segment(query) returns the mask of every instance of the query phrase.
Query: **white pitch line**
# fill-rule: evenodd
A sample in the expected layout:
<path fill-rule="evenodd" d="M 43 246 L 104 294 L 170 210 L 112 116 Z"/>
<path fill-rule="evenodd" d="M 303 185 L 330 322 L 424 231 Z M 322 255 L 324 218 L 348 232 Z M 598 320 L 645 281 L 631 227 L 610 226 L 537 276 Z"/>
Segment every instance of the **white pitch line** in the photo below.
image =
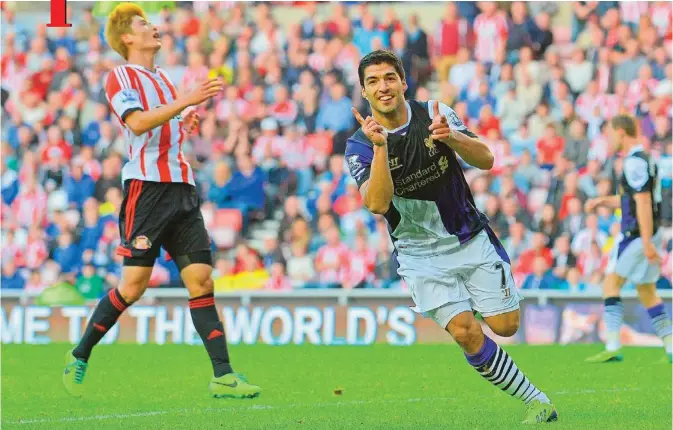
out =
<path fill-rule="evenodd" d="M 118 414 L 110 414 L 52 419 L 35 419 L 12 421 L 7 421 L 3 423 L 17 425 L 76 422 L 87 421 L 98 421 L 114 419 L 123 419 L 182 413 L 193 413 L 197 414 L 210 412 L 233 411 L 286 409 L 304 407 L 331 407 L 350 406 L 368 404 L 413 403 L 428 401 L 449 401 L 463 398 L 462 397 L 438 397 L 376 400 L 360 400 L 314 403 L 299 403 L 283 405 L 267 405 L 259 404 L 239 407 L 221 408 L 188 408 Z M 636 387 L 626 388 L 596 389 L 590 389 L 553 392 L 552 396 L 623 392 L 641 391 L 641 388 Z"/>

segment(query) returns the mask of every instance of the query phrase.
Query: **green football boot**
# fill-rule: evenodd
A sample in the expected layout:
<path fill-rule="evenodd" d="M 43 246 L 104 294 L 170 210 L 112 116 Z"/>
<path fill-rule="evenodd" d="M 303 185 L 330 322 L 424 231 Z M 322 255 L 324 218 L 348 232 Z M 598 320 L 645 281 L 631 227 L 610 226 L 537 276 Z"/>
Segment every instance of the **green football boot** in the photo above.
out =
<path fill-rule="evenodd" d="M 62 377 L 63 384 L 67 392 L 71 395 L 77 397 L 81 397 L 83 393 L 83 381 L 88 365 L 87 363 L 77 358 L 73 354 L 73 350 L 71 350 L 66 353 L 65 360 L 65 368 Z"/>
<path fill-rule="evenodd" d="M 600 363 L 615 362 L 619 362 L 623 361 L 623 356 L 620 349 L 614 351 L 609 351 L 605 350 L 597 354 L 587 358 L 585 361 L 591 363 Z"/>
<path fill-rule="evenodd" d="M 209 384 L 209 390 L 212 396 L 216 398 L 236 398 L 240 399 L 247 398 L 257 398 L 261 393 L 261 388 L 255 385 L 249 384 L 247 380 L 243 375 L 235 373 L 230 373 L 219 377 L 213 377 Z"/>
<path fill-rule="evenodd" d="M 526 414 L 526 417 L 522 424 L 537 424 L 553 422 L 558 420 L 558 415 L 553 405 L 549 403 L 543 403 L 538 400 L 534 400 L 529 403 Z"/>

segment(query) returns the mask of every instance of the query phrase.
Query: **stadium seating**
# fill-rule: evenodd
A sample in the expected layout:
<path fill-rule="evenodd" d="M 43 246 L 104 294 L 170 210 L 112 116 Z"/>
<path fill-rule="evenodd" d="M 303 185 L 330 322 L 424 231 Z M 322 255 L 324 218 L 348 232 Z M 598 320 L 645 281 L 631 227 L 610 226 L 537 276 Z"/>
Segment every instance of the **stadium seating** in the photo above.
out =
<path fill-rule="evenodd" d="M 347 3 L 342 17 L 330 3 L 288 2 L 255 5 L 235 2 L 162 2 L 168 9 L 151 12 L 150 19 L 160 27 L 164 48 L 157 58 L 181 91 L 206 76 L 224 76 L 231 90 L 200 107 L 200 134 L 185 141 L 185 151 L 195 169 L 206 222 L 216 249 L 216 280 L 249 272 L 266 276 L 273 262 L 313 272 L 316 254 L 336 252 L 326 247 L 323 234 L 332 224 L 340 228 L 344 245 L 355 259 L 354 239 L 364 236 L 378 257 L 367 273 L 345 273 L 342 286 L 365 288 L 401 285 L 389 265 L 391 246 L 384 224 L 366 212 L 343 163 L 345 140 L 355 129 L 349 106 L 367 112 L 358 85 L 357 63 L 361 55 L 378 47 L 390 48 L 402 57 L 412 98 L 441 100 L 454 108 L 471 130 L 480 131 L 497 158 L 492 173 L 465 168 L 476 202 L 515 259 L 531 249 L 534 232 L 543 232 L 553 263 L 541 272 L 517 272 L 517 284 L 522 288 L 528 279 L 547 279 L 546 288 L 579 292 L 599 289 L 613 240 L 600 241 L 597 256 L 589 249 L 564 253 L 558 239 L 588 229 L 592 239 L 614 234 L 620 213 L 598 212 L 598 232 L 587 226 L 581 206 L 588 197 L 616 192 L 621 155 L 610 150 L 603 124 L 619 111 L 634 114 L 641 125 L 643 142 L 660 162 L 665 196 L 671 204 L 671 4 L 663 2 L 600 2 L 601 9 L 580 20 L 572 3 L 499 3 L 481 2 L 402 4 Z M 72 2 L 74 27 L 65 31 L 25 25 L 38 13 L 30 5 L 2 3 L 2 286 L 37 291 L 61 280 L 76 285 L 85 265 L 93 264 L 110 288 L 118 281 L 120 259 L 114 255 L 119 233 L 104 226 L 116 223 L 121 199 L 120 169 L 126 153 L 118 122 L 108 111 L 101 85 L 110 69 L 122 61 L 103 41 L 105 10 L 89 10 Z M 237 160 L 249 154 L 265 176 L 264 195 L 246 192 L 259 205 L 243 212 L 239 200 L 217 201 L 208 196 L 220 171 L 227 182 L 237 170 Z M 155 285 L 179 285 L 179 274 L 159 260 Z M 666 242 L 662 260 L 671 261 L 671 210 L 664 211 Z M 293 287 L 324 287 L 319 271 L 308 285 L 293 278 L 289 270 L 283 275 Z M 541 220 L 545 204 L 555 207 L 553 220 Z M 511 237 L 517 222 L 523 225 L 523 243 Z M 570 282 L 565 277 L 574 265 L 582 274 Z M 84 168 L 84 179 L 75 180 L 71 172 L 78 166 Z M 671 288 L 669 269 L 659 283 L 662 288 Z M 614 23 L 603 16 L 606 10 L 616 10 Z M 194 9 L 196 19 L 184 21 L 187 9 Z M 65 250 L 76 257 L 64 260 Z M 280 284 L 271 276 L 268 286 Z"/>

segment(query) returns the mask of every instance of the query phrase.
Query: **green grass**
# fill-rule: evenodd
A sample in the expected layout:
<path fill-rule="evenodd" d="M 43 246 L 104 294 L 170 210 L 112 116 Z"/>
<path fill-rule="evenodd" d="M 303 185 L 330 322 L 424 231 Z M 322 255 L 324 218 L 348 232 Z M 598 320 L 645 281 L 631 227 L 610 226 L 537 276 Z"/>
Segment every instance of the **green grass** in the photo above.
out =
<path fill-rule="evenodd" d="M 491 386 L 469 367 L 456 346 L 438 345 L 350 347 L 290 346 L 237 346 L 230 348 L 235 368 L 263 387 L 262 397 L 252 400 L 210 399 L 206 389 L 210 374 L 210 365 L 204 350 L 197 346 L 116 345 L 98 347 L 91 360 L 86 381 L 87 395 L 81 400 L 70 398 L 61 387 L 62 360 L 68 345 L 45 346 L 3 345 L 2 350 L 2 429 L 210 429 L 305 428 L 353 429 L 429 428 L 486 429 L 519 427 L 524 414 L 524 405 Z M 616 428 L 671 429 L 671 366 L 662 361 L 663 351 L 658 348 L 627 348 L 624 363 L 591 365 L 581 362 L 585 357 L 599 350 L 599 346 L 508 346 L 507 350 L 535 384 L 548 393 L 556 405 L 561 419 L 553 428 L 591 429 Z M 334 389 L 343 389 L 342 395 L 335 394 Z"/>

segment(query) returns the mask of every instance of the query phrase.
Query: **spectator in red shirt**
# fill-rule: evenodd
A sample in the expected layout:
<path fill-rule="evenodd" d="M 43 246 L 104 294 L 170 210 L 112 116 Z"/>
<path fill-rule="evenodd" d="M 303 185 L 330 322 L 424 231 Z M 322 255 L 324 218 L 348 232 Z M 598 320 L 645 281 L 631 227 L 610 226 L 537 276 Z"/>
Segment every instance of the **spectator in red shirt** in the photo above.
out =
<path fill-rule="evenodd" d="M 291 99 L 290 100 L 288 88 L 284 84 L 277 87 L 275 94 L 275 102 L 270 107 L 270 113 L 280 124 L 284 126 L 292 124 L 296 120 L 298 113 L 298 108 L 296 102 Z"/>
<path fill-rule="evenodd" d="M 527 274 L 531 273 L 533 268 L 532 265 L 536 257 L 542 257 L 546 262 L 548 267 L 552 267 L 553 261 L 553 256 L 551 250 L 546 246 L 547 238 L 543 233 L 538 232 L 533 234 L 531 248 L 523 252 L 522 253 L 519 259 L 518 264 L 515 268 L 515 272 L 522 274 Z"/>
<path fill-rule="evenodd" d="M 466 21 L 460 18 L 457 5 L 452 2 L 447 4 L 444 17 L 439 24 L 434 36 L 434 60 L 440 82 L 448 79 L 449 74 L 451 67 L 455 64 L 458 51 L 460 47 L 465 45 L 468 27 Z"/>
<path fill-rule="evenodd" d="M 188 37 L 198 35 L 200 27 L 200 20 L 194 14 L 193 10 L 187 8 L 185 12 L 185 16 L 181 24 L 181 28 L 184 35 Z"/>
<path fill-rule="evenodd" d="M 41 159 L 44 164 L 48 164 L 52 158 L 57 158 L 69 161 L 72 155 L 72 149 L 63 138 L 61 130 L 58 126 L 51 126 L 47 131 L 47 141 L 41 152 Z"/>
<path fill-rule="evenodd" d="M 574 199 L 580 199 L 581 202 L 587 198 L 578 188 L 578 174 L 574 170 L 566 174 L 563 180 L 563 191 L 558 209 L 558 218 L 562 221 L 565 219 L 569 212 L 568 206 L 570 201 Z"/>
<path fill-rule="evenodd" d="M 244 272 L 253 272 L 264 268 L 260 256 L 256 251 L 244 244 L 240 244 L 237 248 L 235 265 L 234 268 L 234 273 L 236 274 Z"/>
<path fill-rule="evenodd" d="M 477 134 L 481 136 L 487 136 L 490 130 L 494 130 L 498 132 L 498 138 L 500 135 L 500 121 L 497 117 L 493 115 L 493 108 L 489 105 L 484 105 L 481 109 L 479 115 L 479 119 L 477 129 Z"/>
<path fill-rule="evenodd" d="M 50 59 L 44 59 L 41 65 L 41 69 L 31 76 L 32 90 L 40 96 L 40 99 L 46 99 L 47 97 L 50 85 L 51 85 L 54 74 L 53 65 L 53 61 Z"/>
<path fill-rule="evenodd" d="M 545 132 L 542 138 L 539 139 L 536 145 L 537 151 L 537 158 L 541 168 L 548 170 L 552 170 L 558 158 L 563 152 L 565 143 L 563 138 L 557 134 L 556 128 L 555 124 L 548 124 L 545 128 Z"/>

